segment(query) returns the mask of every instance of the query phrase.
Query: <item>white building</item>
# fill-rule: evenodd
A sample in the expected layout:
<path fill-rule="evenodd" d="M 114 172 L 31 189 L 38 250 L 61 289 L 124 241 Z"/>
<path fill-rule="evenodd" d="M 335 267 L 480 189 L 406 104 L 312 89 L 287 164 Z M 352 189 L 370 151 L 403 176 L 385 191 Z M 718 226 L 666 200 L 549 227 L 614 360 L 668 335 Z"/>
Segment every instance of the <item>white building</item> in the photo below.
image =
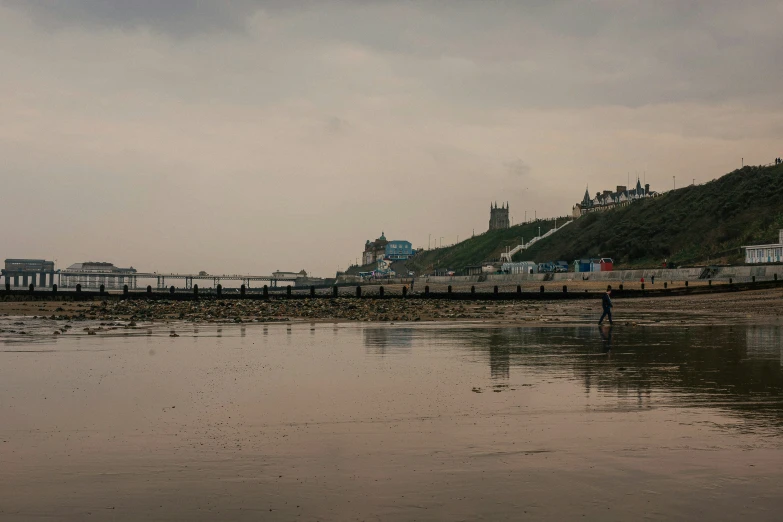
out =
<path fill-rule="evenodd" d="M 751 264 L 768 263 L 778 263 L 783 262 L 783 228 L 779 232 L 779 242 L 775 244 L 744 246 L 740 248 L 745 249 L 745 263 Z"/>
<path fill-rule="evenodd" d="M 501 267 L 501 271 L 505 273 L 512 274 L 532 274 L 538 272 L 538 265 L 531 261 L 523 261 L 521 262 L 511 262 L 503 263 Z"/>
<path fill-rule="evenodd" d="M 101 284 L 108 288 L 121 288 L 127 283 L 130 288 L 135 288 L 137 280 L 135 274 L 138 272 L 132 266 L 128 268 L 119 268 L 108 262 L 96 262 L 89 261 L 81 263 L 76 263 L 61 271 L 60 281 L 62 287 L 76 287 L 78 284 L 85 288 L 98 288 Z"/>

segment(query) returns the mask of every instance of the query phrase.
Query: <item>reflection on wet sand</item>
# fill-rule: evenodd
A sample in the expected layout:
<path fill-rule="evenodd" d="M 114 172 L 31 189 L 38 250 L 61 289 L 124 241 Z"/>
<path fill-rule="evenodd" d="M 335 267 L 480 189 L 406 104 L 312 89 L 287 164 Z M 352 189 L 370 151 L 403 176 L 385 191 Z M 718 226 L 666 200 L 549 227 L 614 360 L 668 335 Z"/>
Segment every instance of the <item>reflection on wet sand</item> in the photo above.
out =
<path fill-rule="evenodd" d="M 653 328 L 616 328 L 604 326 L 557 329 L 535 329 L 513 328 L 474 332 L 467 336 L 462 332 L 449 333 L 455 343 L 462 343 L 486 355 L 492 378 L 509 378 L 510 367 L 522 372 L 541 372 L 554 376 L 566 368 L 584 384 L 586 393 L 595 388 L 621 396 L 636 395 L 640 401 L 657 389 L 666 400 L 725 408 L 734 413 L 742 413 L 780 425 L 783 421 L 783 346 L 780 326 Z M 596 358 L 599 353 L 612 357 Z"/>
<path fill-rule="evenodd" d="M 783 393 L 779 326 L 482 328 L 474 325 L 303 325 L 199 326 L 170 339 L 167 329 L 136 337 L 71 337 L 25 344 L 16 339 L 0 344 L 0 520 L 241 520 L 462 519 L 509 520 L 572 519 L 619 520 L 654 519 L 775 520 L 783 507 Z"/>
<path fill-rule="evenodd" d="M 365 347 L 368 354 L 384 355 L 393 353 L 398 354 L 410 352 L 413 342 L 415 329 L 408 327 L 373 327 L 369 326 L 362 329 Z"/>

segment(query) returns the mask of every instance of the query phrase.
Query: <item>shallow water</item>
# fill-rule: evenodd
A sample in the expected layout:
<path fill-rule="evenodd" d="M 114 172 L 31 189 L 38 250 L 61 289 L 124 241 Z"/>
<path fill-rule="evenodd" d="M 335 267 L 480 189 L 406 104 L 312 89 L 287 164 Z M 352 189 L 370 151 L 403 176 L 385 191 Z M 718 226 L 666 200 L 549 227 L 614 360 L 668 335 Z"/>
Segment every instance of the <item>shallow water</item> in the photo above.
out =
<path fill-rule="evenodd" d="M 211 326 L 176 325 L 180 338 L 154 328 L 97 335 L 7 336 L 0 341 L 0 520 L 527 520 L 554 519 L 631 520 L 646 519 L 779 520 L 783 507 L 783 377 L 780 327 L 744 326 L 614 328 L 580 327 L 484 328 L 474 324 L 360 325 L 358 324 Z"/>

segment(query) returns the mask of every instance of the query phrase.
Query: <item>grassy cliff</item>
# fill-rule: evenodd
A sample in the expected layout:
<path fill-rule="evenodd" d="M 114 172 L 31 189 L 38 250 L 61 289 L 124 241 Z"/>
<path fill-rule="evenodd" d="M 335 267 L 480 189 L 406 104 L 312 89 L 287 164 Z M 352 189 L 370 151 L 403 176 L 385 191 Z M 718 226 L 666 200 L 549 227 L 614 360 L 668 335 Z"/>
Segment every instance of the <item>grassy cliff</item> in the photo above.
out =
<path fill-rule="evenodd" d="M 737 263 L 743 260 L 742 245 L 777 242 L 778 229 L 783 228 L 783 165 L 763 167 L 745 167 L 706 184 L 681 188 L 622 208 L 583 216 L 565 228 L 515 256 L 515 260 L 547 261 L 560 260 L 572 261 L 583 257 L 612 257 L 618 265 L 625 267 L 660 266 L 665 259 L 678 265 L 717 263 Z M 483 233 L 453 246 L 422 252 L 406 263 L 407 268 L 418 273 L 441 268 L 462 271 L 466 266 L 497 259 L 505 247 L 519 244 L 521 236 L 526 242 L 537 235 L 539 225 L 542 234 L 554 226 L 554 221 L 539 220 L 507 229 Z"/>
<path fill-rule="evenodd" d="M 524 254 L 524 258 L 537 260 L 562 259 L 572 260 L 581 257 L 610 257 L 623 266 L 660 266 L 665 259 L 678 265 L 716 263 L 737 263 L 743 261 L 742 245 L 770 242 L 777 242 L 779 228 L 783 228 L 783 165 L 766 167 L 745 167 L 703 185 L 689 186 L 615 210 L 583 216 L 560 232 L 534 246 Z"/>
<path fill-rule="evenodd" d="M 543 234 L 555 226 L 556 220 L 538 220 L 529 223 L 518 225 L 502 230 L 489 231 L 466 240 L 452 246 L 423 251 L 404 264 L 408 270 L 412 270 L 417 273 L 431 272 L 439 268 L 453 270 L 459 272 L 466 266 L 479 264 L 485 261 L 491 261 L 499 259 L 501 252 L 505 251 L 507 247 L 514 247 L 522 241 L 528 242 L 539 233 Z M 558 218 L 557 225 L 562 225 L 566 218 Z"/>

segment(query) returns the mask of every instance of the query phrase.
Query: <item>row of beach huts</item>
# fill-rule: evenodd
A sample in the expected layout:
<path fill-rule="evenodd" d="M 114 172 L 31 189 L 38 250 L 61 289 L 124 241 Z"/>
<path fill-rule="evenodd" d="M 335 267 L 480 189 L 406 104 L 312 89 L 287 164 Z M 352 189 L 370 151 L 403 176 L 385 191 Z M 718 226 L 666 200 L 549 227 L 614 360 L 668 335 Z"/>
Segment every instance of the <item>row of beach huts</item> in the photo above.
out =
<path fill-rule="evenodd" d="M 570 267 L 566 261 L 559 261 L 540 263 L 536 263 L 532 261 L 523 261 L 519 262 L 508 262 L 501 265 L 500 273 L 509 274 L 524 274 L 545 273 L 568 272 Z M 613 260 L 610 258 L 587 258 L 575 260 L 572 264 L 573 272 L 579 273 L 602 272 L 613 271 Z"/>

